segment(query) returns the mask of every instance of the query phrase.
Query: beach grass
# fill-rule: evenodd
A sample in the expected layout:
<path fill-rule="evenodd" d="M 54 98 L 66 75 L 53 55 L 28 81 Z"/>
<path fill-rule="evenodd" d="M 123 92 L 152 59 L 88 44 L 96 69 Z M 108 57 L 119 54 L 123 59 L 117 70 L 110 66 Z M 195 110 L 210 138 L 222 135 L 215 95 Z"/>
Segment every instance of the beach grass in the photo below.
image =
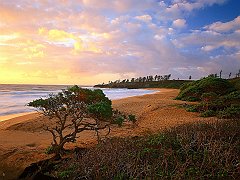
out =
<path fill-rule="evenodd" d="M 214 123 L 202 123 L 182 125 L 165 131 L 160 133 L 140 137 L 122 138 L 112 138 L 97 146 L 89 149 L 85 152 L 81 151 L 70 158 L 63 160 L 54 171 L 52 175 L 72 179 L 78 178 L 80 179 L 84 177 L 88 179 L 157 179 L 221 179 L 225 178 L 234 179 L 239 177 L 240 159 L 240 120 L 222 120 Z"/>

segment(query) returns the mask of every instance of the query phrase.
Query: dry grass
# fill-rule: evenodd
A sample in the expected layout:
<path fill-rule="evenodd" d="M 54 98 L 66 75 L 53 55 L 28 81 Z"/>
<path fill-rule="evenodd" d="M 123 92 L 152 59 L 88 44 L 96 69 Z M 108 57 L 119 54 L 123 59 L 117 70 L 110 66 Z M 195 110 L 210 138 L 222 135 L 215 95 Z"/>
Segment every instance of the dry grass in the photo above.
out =
<path fill-rule="evenodd" d="M 149 135 L 144 137 L 124 138 L 114 138 L 110 139 L 98 146 L 84 151 L 80 151 L 71 158 L 65 159 L 56 169 L 53 174 L 57 175 L 62 178 L 73 179 L 141 179 L 149 178 L 158 179 L 216 179 L 226 178 L 237 179 L 240 175 L 240 120 L 224 120 L 213 123 L 204 123 L 184 125 L 177 127 L 155 135 Z"/>

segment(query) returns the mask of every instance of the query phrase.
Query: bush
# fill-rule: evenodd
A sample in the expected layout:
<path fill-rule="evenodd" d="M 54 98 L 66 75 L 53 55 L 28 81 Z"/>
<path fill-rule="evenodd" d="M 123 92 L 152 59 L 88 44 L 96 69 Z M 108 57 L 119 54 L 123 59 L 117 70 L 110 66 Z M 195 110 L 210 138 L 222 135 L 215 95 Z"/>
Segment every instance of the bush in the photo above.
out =
<path fill-rule="evenodd" d="M 238 90 L 240 90 L 240 78 L 234 78 L 229 80 L 232 85 Z"/>
<path fill-rule="evenodd" d="M 130 121 L 134 123 L 136 122 L 136 116 L 131 114 L 129 115 L 128 116 L 129 121 Z"/>
<path fill-rule="evenodd" d="M 205 102 L 209 102 L 213 101 L 218 97 L 216 93 L 214 92 L 210 92 L 206 93 L 203 93 L 201 97 L 201 100 Z"/>
<path fill-rule="evenodd" d="M 58 176 L 59 178 L 64 179 L 68 179 L 71 175 L 73 172 L 72 170 L 66 170 L 61 172 L 60 172 Z"/>
<path fill-rule="evenodd" d="M 239 106 L 240 108 L 240 90 L 237 91 L 236 84 L 240 83 L 240 79 L 234 80 L 233 82 L 224 79 L 213 77 L 215 76 L 210 76 L 194 82 L 186 84 L 181 87 L 180 92 L 176 99 L 188 101 L 199 101 L 201 102 L 193 107 L 187 107 L 187 111 L 196 112 L 200 112 L 202 117 L 209 117 L 217 115 L 217 117 L 226 118 L 230 118 L 235 116 L 238 117 L 238 113 L 236 108 L 229 108 L 232 106 L 236 107 Z"/>
<path fill-rule="evenodd" d="M 189 112 L 198 112 L 197 106 L 195 105 L 190 105 L 185 109 Z"/>
<path fill-rule="evenodd" d="M 212 117 L 216 115 L 216 112 L 212 110 L 207 110 L 203 112 L 202 112 L 200 116 L 203 117 Z"/>
<path fill-rule="evenodd" d="M 207 77 L 189 84 L 182 87 L 180 92 L 176 99 L 183 100 L 188 100 L 188 97 L 195 97 L 196 99 L 200 99 L 203 94 L 206 93 L 214 93 L 217 95 L 224 95 L 231 92 L 235 90 L 234 86 L 226 80 L 219 78 L 211 77 Z"/>
<path fill-rule="evenodd" d="M 117 117 L 114 121 L 114 123 L 118 125 L 120 127 L 121 127 L 124 121 L 124 117 L 122 116 Z"/>
<path fill-rule="evenodd" d="M 196 97 L 192 96 L 185 98 L 186 101 L 193 102 L 199 101 L 200 99 Z"/>
<path fill-rule="evenodd" d="M 218 118 L 227 119 L 231 119 L 240 118 L 240 106 L 230 106 L 232 107 L 228 107 L 223 110 L 218 112 L 217 116 Z"/>
<path fill-rule="evenodd" d="M 240 91 L 235 91 L 233 92 L 232 92 L 226 95 L 219 98 L 225 106 L 225 107 L 233 105 L 240 105 Z"/>
<path fill-rule="evenodd" d="M 113 114 L 111 104 L 107 102 L 97 102 L 99 103 L 92 104 L 88 106 L 88 110 L 91 115 L 96 117 L 97 119 L 102 120 L 108 119 L 109 120 L 112 116 Z"/>
<path fill-rule="evenodd" d="M 190 86 L 188 87 L 182 91 L 180 91 L 180 92 L 176 99 L 181 100 L 187 101 L 190 100 L 194 100 L 199 101 L 200 99 L 200 98 L 199 94 L 201 93 L 201 89 L 200 89 L 195 86 Z"/>
<path fill-rule="evenodd" d="M 196 81 L 192 81 L 194 82 L 185 83 L 180 87 L 180 91 L 182 91 L 191 86 L 192 86 L 196 84 Z"/>
<path fill-rule="evenodd" d="M 45 154 L 49 154 L 53 153 L 54 150 L 52 146 L 50 146 L 45 149 Z"/>

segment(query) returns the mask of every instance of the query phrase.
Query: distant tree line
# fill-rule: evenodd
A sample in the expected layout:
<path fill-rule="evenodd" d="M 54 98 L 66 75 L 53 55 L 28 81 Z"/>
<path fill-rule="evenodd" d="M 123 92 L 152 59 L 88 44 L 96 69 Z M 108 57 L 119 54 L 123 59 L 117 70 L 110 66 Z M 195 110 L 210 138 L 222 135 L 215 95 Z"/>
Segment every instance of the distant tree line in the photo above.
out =
<path fill-rule="evenodd" d="M 106 87 L 125 88 L 139 88 L 144 86 L 145 87 L 150 87 L 154 85 L 154 87 L 159 87 L 164 83 L 165 85 L 171 83 L 175 83 L 174 87 L 177 88 L 182 82 L 183 81 L 188 81 L 186 80 L 180 80 L 178 77 L 176 80 L 174 79 L 173 78 L 171 82 L 166 81 L 171 79 L 171 74 L 167 74 L 165 75 L 156 75 L 154 76 L 152 75 L 134 78 L 125 79 L 121 80 L 110 81 L 107 83 L 106 84 L 104 83 L 96 85 L 94 86 L 99 87 Z M 240 77 L 240 68 L 239 70 L 234 77 L 234 73 L 230 72 L 229 74 L 223 74 L 223 69 L 218 72 L 220 73 L 210 74 L 208 76 L 220 78 L 223 78 L 223 75 L 227 79 L 236 78 Z M 192 75 L 189 75 L 188 78 L 189 81 L 192 81 Z M 156 82 L 160 82 L 160 84 L 158 83 Z M 177 81 L 177 85 L 176 83 Z"/>
<path fill-rule="evenodd" d="M 219 75 L 217 73 L 208 75 L 211 77 L 217 77 L 222 78 L 222 72 L 224 71 L 220 70 Z M 235 75 L 235 79 L 236 78 L 240 77 L 240 68 L 239 70 Z M 228 79 L 234 78 L 234 76 L 231 75 L 233 75 L 231 71 L 228 75 Z"/>
<path fill-rule="evenodd" d="M 169 80 L 171 76 L 171 74 L 167 74 L 169 75 L 157 75 L 153 76 L 151 75 L 142 77 L 134 78 L 127 79 L 121 80 L 109 81 L 109 85 L 113 84 L 126 83 L 138 83 L 151 82 L 155 81 L 156 82 L 158 81 Z"/>

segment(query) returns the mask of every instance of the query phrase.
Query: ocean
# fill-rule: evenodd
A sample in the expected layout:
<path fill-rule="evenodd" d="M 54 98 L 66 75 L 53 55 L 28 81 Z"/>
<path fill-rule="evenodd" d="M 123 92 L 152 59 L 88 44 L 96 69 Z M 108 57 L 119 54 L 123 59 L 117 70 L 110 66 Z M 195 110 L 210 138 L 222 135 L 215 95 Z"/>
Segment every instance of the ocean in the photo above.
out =
<path fill-rule="evenodd" d="M 31 101 L 42 97 L 43 98 L 48 96 L 48 94 L 61 92 L 62 89 L 65 89 L 69 86 L 63 85 L 14 85 L 0 84 L 0 116 L 10 115 L 12 114 L 28 112 L 35 111 L 36 109 L 26 106 L 27 103 L 31 102 Z M 114 100 L 129 97 L 142 95 L 146 94 L 150 94 L 156 92 L 155 90 L 137 89 L 116 89 L 102 88 L 103 91 L 109 99 Z M 84 88 L 95 89 L 92 87 L 82 87 Z"/>

